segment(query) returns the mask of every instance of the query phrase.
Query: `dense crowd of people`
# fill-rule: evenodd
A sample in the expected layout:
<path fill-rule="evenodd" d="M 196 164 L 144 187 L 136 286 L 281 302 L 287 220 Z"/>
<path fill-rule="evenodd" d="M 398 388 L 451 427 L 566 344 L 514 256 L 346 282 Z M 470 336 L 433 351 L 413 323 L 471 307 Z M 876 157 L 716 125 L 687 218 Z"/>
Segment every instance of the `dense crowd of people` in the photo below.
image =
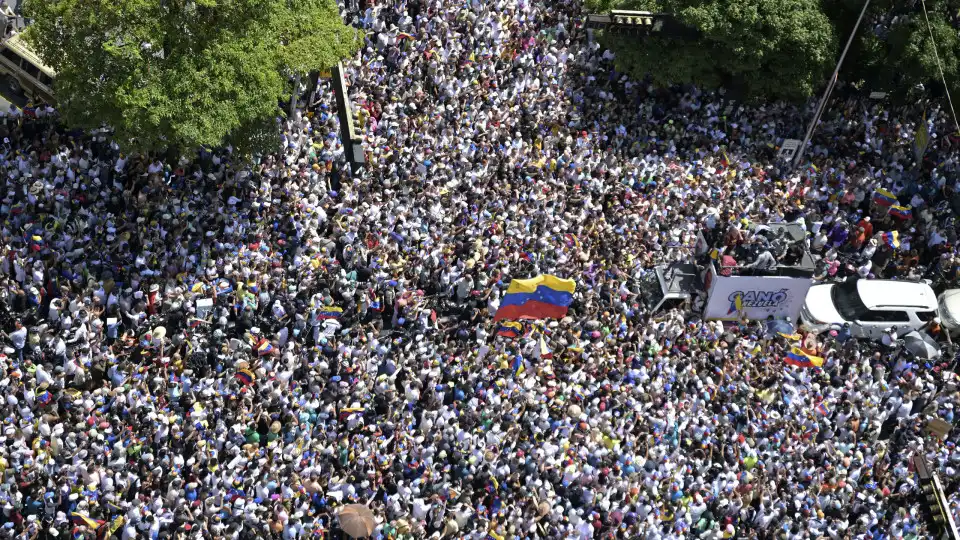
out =
<path fill-rule="evenodd" d="M 651 313 L 638 285 L 657 263 L 691 261 L 698 231 L 737 266 L 765 269 L 790 253 L 755 227 L 770 222 L 801 223 L 818 264 L 817 279 L 928 278 L 941 291 L 957 283 L 957 155 L 946 117 L 934 104 L 897 108 L 839 88 L 800 169 L 791 172 L 775 159 L 778 146 L 801 129 L 811 110 L 782 104 L 748 105 L 693 88 L 655 89 L 616 72 L 615 57 L 584 29 L 580 2 L 407 0 L 367 8 L 353 19 L 366 33 L 364 48 L 345 66 L 367 164 L 355 173 L 345 163 L 332 94 L 323 83 L 292 117 L 279 122 L 284 146 L 250 164 L 223 148 L 176 160 L 123 154 L 106 133 L 69 132 L 50 107 L 13 111 L 3 118 L 0 286 L 1 367 L 0 538 L 335 538 L 346 536 L 337 511 L 351 503 L 373 510 L 373 538 L 920 538 L 928 535 L 911 457 L 923 454 L 954 492 L 960 475 L 956 431 L 939 440 L 924 431 L 932 416 L 953 422 L 957 396 L 953 354 L 923 362 L 892 342 L 856 341 L 845 328 L 805 339 L 826 362 L 809 370 L 782 362 L 792 337 L 768 333 L 762 321 L 704 322 L 686 307 Z M 528 322 L 520 337 L 499 336 L 493 318 L 510 280 L 544 274 L 576 280 L 575 300 L 564 319 Z M 913 143 L 924 118 L 932 141 L 919 161 Z M 899 248 L 880 240 L 896 230 Z M 878 205 L 877 190 L 897 198 Z"/>

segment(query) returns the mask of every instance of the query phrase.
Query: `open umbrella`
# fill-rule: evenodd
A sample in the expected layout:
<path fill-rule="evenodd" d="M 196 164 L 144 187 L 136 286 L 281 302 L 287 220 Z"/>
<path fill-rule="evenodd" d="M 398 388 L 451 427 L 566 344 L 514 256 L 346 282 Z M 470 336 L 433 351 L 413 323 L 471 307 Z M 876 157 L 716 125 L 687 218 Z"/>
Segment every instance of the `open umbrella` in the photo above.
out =
<path fill-rule="evenodd" d="M 376 520 L 371 510 L 366 506 L 362 504 L 351 504 L 344 507 L 338 514 L 339 525 L 343 532 L 352 538 L 361 538 L 371 536 L 376 526 Z"/>
<path fill-rule="evenodd" d="M 904 348 L 916 356 L 921 359 L 928 360 L 939 358 L 942 354 L 939 346 L 933 338 L 927 334 L 916 331 L 912 331 L 903 337 Z"/>
<path fill-rule="evenodd" d="M 780 334 L 790 335 L 794 334 L 794 325 L 787 321 L 782 319 L 773 319 L 765 322 L 765 333 L 766 337 L 774 337 Z"/>

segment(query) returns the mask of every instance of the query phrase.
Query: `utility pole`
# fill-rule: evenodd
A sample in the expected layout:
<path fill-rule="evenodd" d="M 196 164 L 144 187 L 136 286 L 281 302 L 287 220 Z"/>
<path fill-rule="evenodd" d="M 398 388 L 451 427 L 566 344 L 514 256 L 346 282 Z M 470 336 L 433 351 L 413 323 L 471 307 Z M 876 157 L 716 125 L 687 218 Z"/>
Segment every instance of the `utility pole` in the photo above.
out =
<path fill-rule="evenodd" d="M 862 20 L 872 0 L 865 0 L 862 9 L 854 27 L 849 36 L 845 47 L 828 82 L 828 84 L 819 102 L 813 118 L 806 132 L 806 134 L 794 158 L 791 168 L 795 168 L 799 165 L 815 129 L 826 107 L 830 95 L 838 79 L 838 75 L 846 55 L 856 34 Z"/>

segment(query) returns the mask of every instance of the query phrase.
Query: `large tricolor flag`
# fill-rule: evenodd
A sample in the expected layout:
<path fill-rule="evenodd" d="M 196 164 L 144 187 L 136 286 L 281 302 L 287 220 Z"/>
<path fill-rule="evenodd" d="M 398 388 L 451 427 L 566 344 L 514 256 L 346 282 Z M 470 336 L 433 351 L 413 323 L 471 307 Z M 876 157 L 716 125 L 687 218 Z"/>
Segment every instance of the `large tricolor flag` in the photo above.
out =
<path fill-rule="evenodd" d="M 573 300 L 576 284 L 573 280 L 560 278 L 552 275 L 543 275 L 528 279 L 513 279 L 494 318 L 495 321 L 506 319 L 539 319 L 552 318 L 557 319 L 565 317 L 569 307 Z"/>

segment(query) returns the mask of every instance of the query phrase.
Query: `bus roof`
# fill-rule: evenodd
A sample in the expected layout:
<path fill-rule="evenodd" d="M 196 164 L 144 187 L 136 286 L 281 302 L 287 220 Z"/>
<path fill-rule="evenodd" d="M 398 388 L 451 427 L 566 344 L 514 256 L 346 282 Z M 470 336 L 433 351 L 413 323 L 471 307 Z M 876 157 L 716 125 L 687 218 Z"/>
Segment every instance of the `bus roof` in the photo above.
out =
<path fill-rule="evenodd" d="M 53 69 L 45 65 L 38 55 L 29 47 L 20 34 L 17 34 L 4 41 L 3 45 L 19 54 L 22 57 L 30 62 L 51 78 L 55 78 L 56 74 Z"/>

